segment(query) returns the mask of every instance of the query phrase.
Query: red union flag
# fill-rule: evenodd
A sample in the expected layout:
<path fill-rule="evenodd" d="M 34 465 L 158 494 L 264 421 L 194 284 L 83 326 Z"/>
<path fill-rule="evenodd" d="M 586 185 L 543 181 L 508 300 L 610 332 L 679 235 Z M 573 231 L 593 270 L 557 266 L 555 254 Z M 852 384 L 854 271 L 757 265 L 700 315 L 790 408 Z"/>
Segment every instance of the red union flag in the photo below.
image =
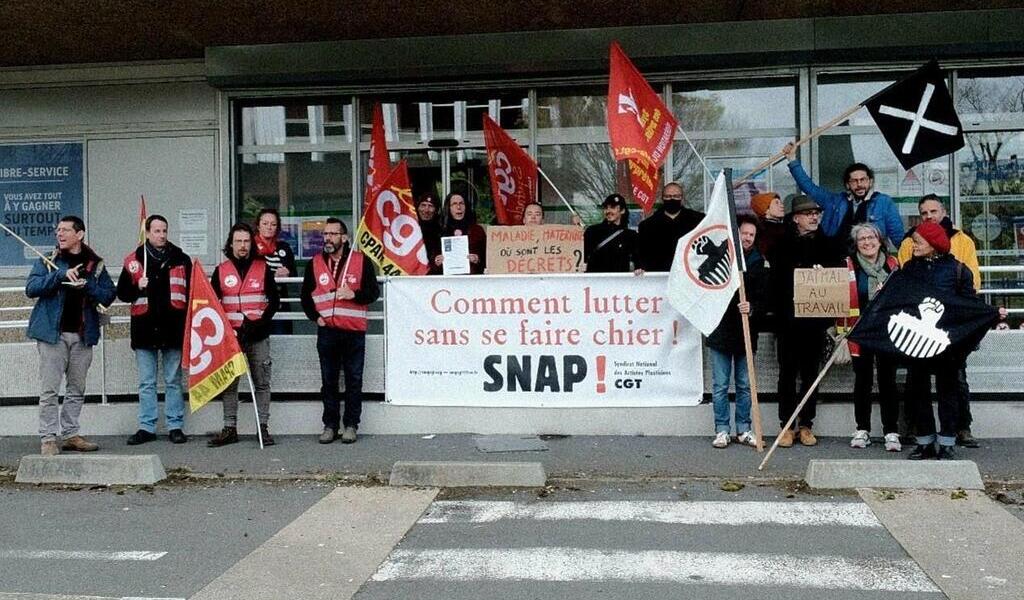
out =
<path fill-rule="evenodd" d="M 189 305 L 186 316 L 182 355 L 182 369 L 187 372 L 190 410 L 194 413 L 228 387 L 230 383 L 247 371 L 247 363 L 225 312 L 198 260 L 194 260 L 191 277 Z"/>
<path fill-rule="evenodd" d="M 631 185 L 634 199 L 638 205 L 640 205 L 644 213 L 647 214 L 651 212 L 654 207 L 657 182 L 659 169 L 656 167 L 650 168 L 633 160 L 627 160 Z"/>
<path fill-rule="evenodd" d="M 385 275 L 422 275 L 428 271 L 427 253 L 413 203 L 406 162 L 402 160 L 383 180 L 365 208 L 357 233 L 357 244 L 367 257 L 374 261 Z"/>
<path fill-rule="evenodd" d="M 607 122 L 612 149 L 616 160 L 631 159 L 655 169 L 663 164 L 674 135 L 677 122 L 660 98 L 621 49 L 617 42 L 613 42 L 610 51 L 610 75 L 607 105 Z"/>
<path fill-rule="evenodd" d="M 492 119 L 488 115 L 484 115 L 483 120 L 484 135 L 487 149 L 488 164 L 496 217 L 499 225 L 522 225 L 523 212 L 526 205 L 535 201 L 537 196 L 538 170 L 535 161 Z"/>
<path fill-rule="evenodd" d="M 364 208 L 369 205 L 371 198 L 379 189 L 379 185 L 392 169 L 388 152 L 383 121 L 383 113 L 381 103 L 376 103 L 373 110 L 368 169 L 366 180 L 366 192 L 364 202 Z"/>

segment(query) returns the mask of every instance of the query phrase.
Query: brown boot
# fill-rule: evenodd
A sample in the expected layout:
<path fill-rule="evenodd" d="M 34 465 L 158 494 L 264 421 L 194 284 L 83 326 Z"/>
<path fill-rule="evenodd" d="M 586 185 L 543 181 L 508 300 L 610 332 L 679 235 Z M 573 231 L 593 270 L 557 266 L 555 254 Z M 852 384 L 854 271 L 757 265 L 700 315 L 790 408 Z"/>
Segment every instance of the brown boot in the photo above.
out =
<path fill-rule="evenodd" d="M 99 446 L 97 444 L 88 441 L 81 436 L 77 435 L 64 440 L 60 448 L 65 451 L 90 452 L 98 450 Z"/>
<path fill-rule="evenodd" d="M 812 431 L 810 427 L 802 426 L 799 429 L 799 435 L 800 443 L 805 446 L 815 446 L 818 442 Z"/>
<path fill-rule="evenodd" d="M 208 447 L 221 447 L 229 444 L 233 444 L 239 442 L 236 427 L 231 427 L 225 426 L 221 431 L 208 441 Z"/>
<path fill-rule="evenodd" d="M 60 450 L 56 441 L 51 439 L 52 440 L 45 440 L 41 442 L 41 456 L 55 456 L 59 455 Z"/>
<path fill-rule="evenodd" d="M 270 446 L 275 445 L 275 441 L 269 432 L 267 424 L 261 424 L 260 427 L 261 436 L 263 441 L 263 446 Z"/>
<path fill-rule="evenodd" d="M 794 437 L 792 429 L 786 429 L 779 434 L 778 441 L 778 447 L 788 448 L 792 446 L 794 442 Z"/>

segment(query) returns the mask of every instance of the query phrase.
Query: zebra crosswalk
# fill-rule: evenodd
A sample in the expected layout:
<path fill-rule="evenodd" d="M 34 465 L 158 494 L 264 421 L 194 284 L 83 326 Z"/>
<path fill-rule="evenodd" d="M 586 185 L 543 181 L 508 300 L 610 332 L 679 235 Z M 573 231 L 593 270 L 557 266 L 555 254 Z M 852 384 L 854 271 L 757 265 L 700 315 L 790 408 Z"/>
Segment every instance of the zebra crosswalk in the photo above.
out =
<path fill-rule="evenodd" d="M 945 598 L 931 580 L 889 535 L 867 505 L 854 501 L 653 501 L 640 499 L 603 501 L 435 501 L 357 594 L 359 600 L 390 598 L 532 598 L 658 598 L 853 598 Z"/>

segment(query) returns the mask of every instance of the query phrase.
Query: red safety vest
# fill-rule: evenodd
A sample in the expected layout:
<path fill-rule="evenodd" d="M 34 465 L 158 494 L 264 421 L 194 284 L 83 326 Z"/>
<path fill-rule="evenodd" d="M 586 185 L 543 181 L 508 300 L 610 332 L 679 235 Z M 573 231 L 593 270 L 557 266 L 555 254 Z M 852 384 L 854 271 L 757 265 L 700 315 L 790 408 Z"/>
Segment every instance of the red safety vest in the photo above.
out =
<path fill-rule="evenodd" d="M 237 270 L 232 261 L 228 260 L 223 261 L 218 267 L 219 281 L 222 305 L 233 328 L 238 329 L 242 326 L 245 317 L 255 320 L 260 319 L 270 304 L 264 287 L 267 265 L 263 259 L 254 259 L 248 269 L 244 279 L 240 277 Z"/>
<path fill-rule="evenodd" d="M 338 286 L 323 254 L 319 254 L 312 259 L 315 286 L 312 295 L 312 299 L 319 315 L 326 322 L 326 326 L 344 330 L 365 332 L 367 328 L 367 307 L 348 300 L 337 299 L 335 292 Z M 362 252 L 352 254 L 346 271 L 341 274 L 342 281 L 352 290 L 358 290 L 361 286 L 364 258 Z"/>
<path fill-rule="evenodd" d="M 175 309 L 184 310 L 187 305 L 187 286 L 185 265 L 170 267 L 169 274 L 170 306 Z M 132 251 L 123 261 L 123 268 L 127 269 L 132 279 L 132 283 L 137 287 L 139 281 L 143 276 L 143 264 L 136 256 L 136 251 Z M 144 315 L 148 310 L 148 295 L 142 294 L 130 305 L 130 313 L 132 317 Z"/>
<path fill-rule="evenodd" d="M 838 333 L 846 333 L 854 326 L 859 319 L 860 314 L 859 299 L 855 266 L 852 258 L 847 257 L 846 260 L 849 276 L 849 292 L 850 296 L 848 317 L 837 319 L 836 328 Z M 886 256 L 886 268 L 891 272 L 899 268 L 899 262 L 894 256 Z M 847 341 L 850 351 L 851 356 L 860 356 L 859 344 L 851 341 Z"/>

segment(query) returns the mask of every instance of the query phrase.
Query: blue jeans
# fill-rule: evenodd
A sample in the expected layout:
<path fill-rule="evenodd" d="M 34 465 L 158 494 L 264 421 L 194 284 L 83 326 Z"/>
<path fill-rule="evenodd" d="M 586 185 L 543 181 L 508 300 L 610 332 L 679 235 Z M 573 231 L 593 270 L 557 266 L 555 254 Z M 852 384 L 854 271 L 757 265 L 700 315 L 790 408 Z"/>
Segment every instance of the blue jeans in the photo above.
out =
<path fill-rule="evenodd" d="M 184 420 L 184 402 L 181 383 L 181 349 L 139 349 L 135 350 L 139 375 L 139 428 L 155 434 L 159 414 L 156 382 L 158 353 L 162 354 L 165 389 L 165 416 L 167 430 L 182 429 Z"/>
<path fill-rule="evenodd" d="M 728 354 L 709 347 L 712 366 L 713 383 L 712 388 L 712 397 L 716 432 L 730 432 L 729 398 L 728 394 L 731 375 L 735 372 L 735 387 L 736 395 L 735 410 L 736 434 L 751 430 L 751 396 L 746 358 L 743 354 Z"/>

